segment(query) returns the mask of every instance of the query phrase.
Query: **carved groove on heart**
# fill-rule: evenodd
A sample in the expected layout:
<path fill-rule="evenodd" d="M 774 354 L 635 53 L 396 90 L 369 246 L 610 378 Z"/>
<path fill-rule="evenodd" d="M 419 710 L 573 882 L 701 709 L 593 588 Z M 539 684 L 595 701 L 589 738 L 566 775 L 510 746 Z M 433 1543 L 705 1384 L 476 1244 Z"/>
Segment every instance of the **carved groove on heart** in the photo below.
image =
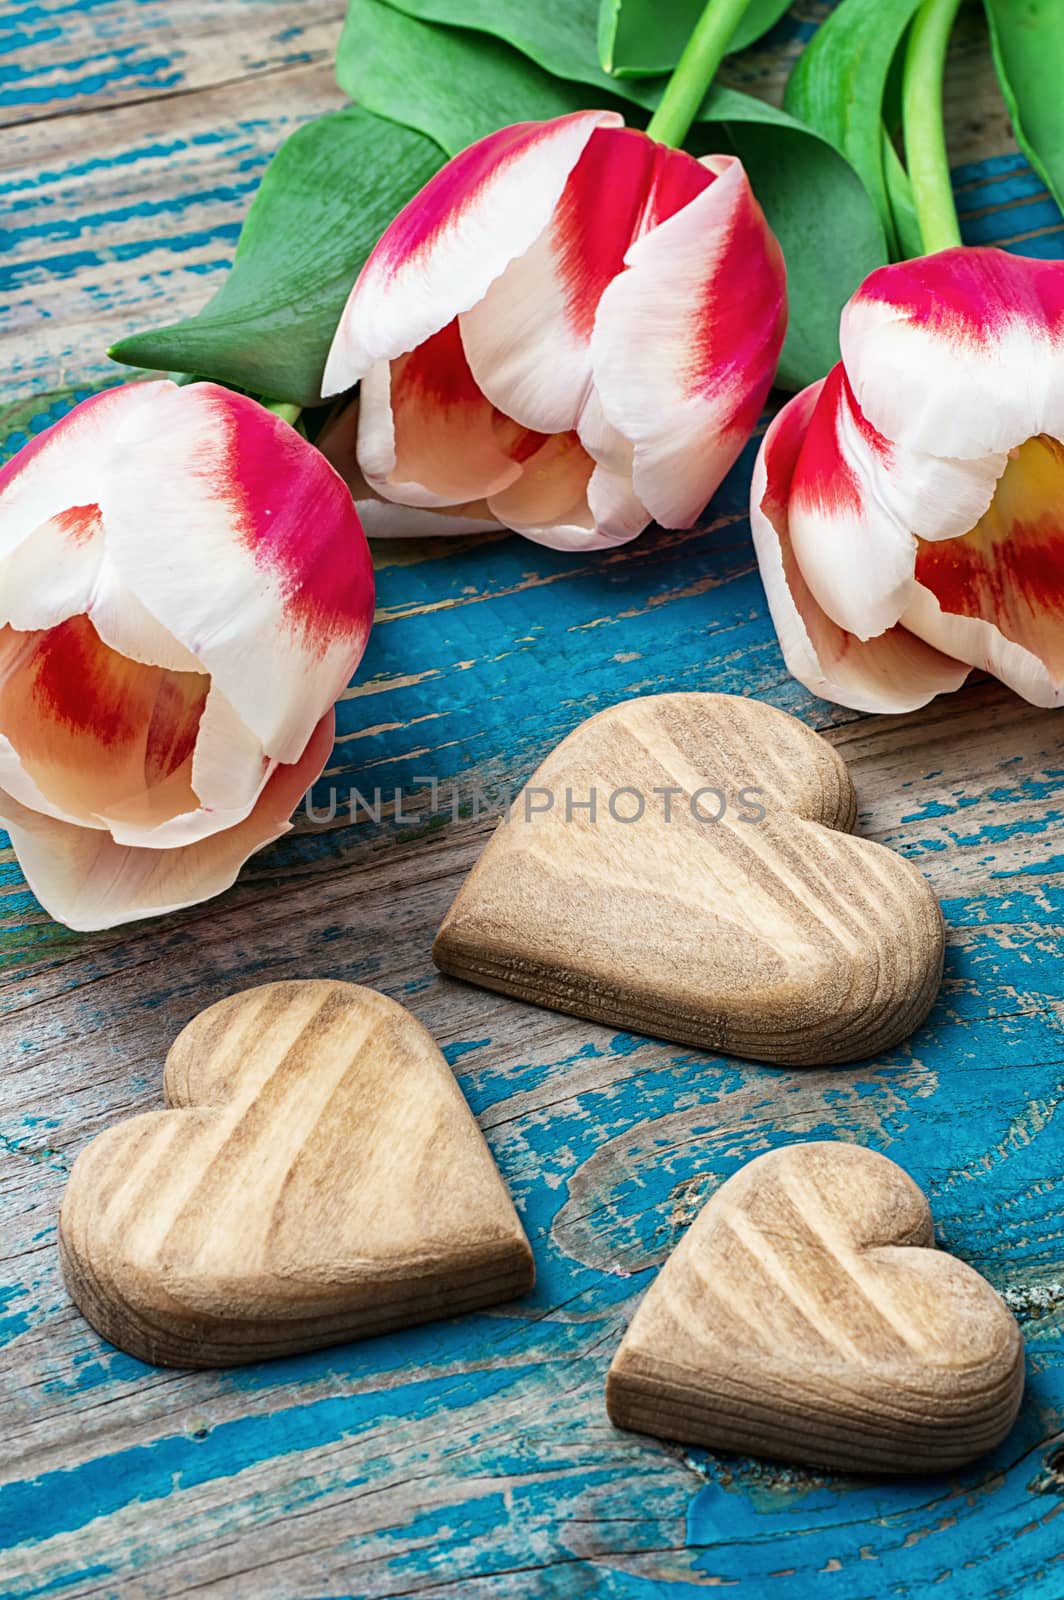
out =
<path fill-rule="evenodd" d="M 991 1286 L 969 1266 L 934 1246 L 932 1218 L 924 1195 L 901 1169 L 879 1153 L 846 1143 L 816 1142 L 774 1150 L 748 1163 L 715 1193 L 668 1260 L 638 1309 L 608 1372 L 606 1407 L 616 1425 L 660 1437 L 815 1466 L 888 1472 L 933 1472 L 960 1466 L 1001 1442 L 1015 1419 L 1023 1391 L 1023 1343 L 1016 1321 Z"/>
<path fill-rule="evenodd" d="M 60 1259 L 71 1296 L 95 1329 L 128 1353 L 164 1365 L 215 1366 L 287 1354 L 489 1305 L 527 1292 L 535 1277 L 530 1249 L 506 1189 L 451 1071 L 431 1036 L 404 1008 L 374 990 L 323 980 L 271 984 L 229 997 L 197 1016 L 178 1036 L 167 1059 L 163 1088 L 169 1109 L 137 1116 L 102 1133 L 81 1153 L 70 1175 L 60 1218 Z"/>
<path fill-rule="evenodd" d="M 686 1045 L 784 1064 L 834 1064 L 875 1055 L 904 1039 L 924 1020 L 940 984 L 944 941 L 941 914 L 929 884 L 911 864 L 876 843 L 852 837 L 857 801 L 845 766 L 827 741 L 776 708 L 738 697 L 684 693 L 638 698 L 601 712 L 577 728 L 546 758 L 493 836 L 448 913 L 434 943 L 434 959 L 442 971 L 523 1000 Z M 723 790 L 729 806 L 719 823 L 696 821 L 690 799 L 705 785 Z M 609 813 L 608 796 L 625 787 L 644 797 L 644 812 L 637 822 L 622 823 Z M 745 820 L 740 795 L 758 789 L 767 813 L 761 822 Z M 533 809 L 529 818 L 525 799 L 534 789 L 554 796 L 550 810 Z M 578 807 L 594 789 L 598 798 L 596 818 Z M 670 820 L 664 821 L 663 789 L 671 787 Z"/>

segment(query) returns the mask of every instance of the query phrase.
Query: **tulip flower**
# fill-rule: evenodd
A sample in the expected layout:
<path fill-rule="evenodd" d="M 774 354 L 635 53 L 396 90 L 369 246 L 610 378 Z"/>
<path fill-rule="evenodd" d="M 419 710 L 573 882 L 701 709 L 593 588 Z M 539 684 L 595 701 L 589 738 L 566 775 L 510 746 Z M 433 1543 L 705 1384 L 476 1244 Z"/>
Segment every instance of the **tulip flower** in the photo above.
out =
<path fill-rule="evenodd" d="M 775 419 L 764 441 L 752 488 L 752 524 L 766 592 L 790 671 L 813 691 L 858 710 L 905 711 L 961 684 L 973 666 L 987 670 L 1037 706 L 1059 705 L 1064 692 L 1064 266 L 987 249 L 956 248 L 874 271 L 844 309 L 841 327 L 842 360 L 823 381 L 795 397 Z"/>
<path fill-rule="evenodd" d="M 22 450 L 0 474 L 0 813 L 31 888 L 51 915 L 77 929 L 107 927 L 202 900 L 230 885 L 247 856 L 286 831 L 291 811 L 322 769 L 332 747 L 333 704 L 361 656 L 372 620 L 373 582 L 366 542 L 345 484 L 293 427 L 253 401 L 215 386 L 158 381 L 113 389 L 86 401 Z"/>
<path fill-rule="evenodd" d="M 613 112 L 590 111 L 503 128 L 453 158 L 398 215 L 369 257 L 348 299 L 328 358 L 323 392 L 336 395 L 361 382 L 360 396 L 319 441 L 350 481 L 373 533 L 503 526 L 559 550 L 623 544 L 654 520 L 673 528 L 693 524 L 750 436 L 773 379 L 785 328 L 785 276 L 781 254 L 737 158 L 695 158 L 630 128 Z"/>
<path fill-rule="evenodd" d="M 913 211 L 925 255 L 872 272 L 842 311 L 840 364 L 783 408 L 766 435 L 754 473 L 751 514 L 755 545 L 771 611 L 790 671 L 814 692 L 857 710 L 910 711 L 964 682 L 973 667 L 987 670 L 1034 704 L 1054 707 L 1064 698 L 1064 546 L 1059 505 L 1064 492 L 1064 266 L 988 249 L 963 248 L 953 194 L 943 118 L 943 75 L 958 0 L 923 0 L 911 26 L 902 75 L 904 146 Z"/>

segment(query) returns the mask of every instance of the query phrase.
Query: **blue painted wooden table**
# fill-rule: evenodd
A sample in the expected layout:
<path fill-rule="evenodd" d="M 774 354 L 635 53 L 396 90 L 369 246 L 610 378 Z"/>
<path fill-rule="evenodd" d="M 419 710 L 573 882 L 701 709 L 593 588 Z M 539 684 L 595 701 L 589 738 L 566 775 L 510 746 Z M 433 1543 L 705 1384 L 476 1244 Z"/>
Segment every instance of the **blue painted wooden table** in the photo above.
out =
<path fill-rule="evenodd" d="M 720 1585 L 779 1600 L 948 1594 L 1059 1600 L 1064 1591 L 1064 1286 L 1061 1265 L 1064 858 L 1058 839 L 1064 722 L 982 682 L 912 718 L 863 719 L 814 701 L 786 675 L 766 612 L 744 517 L 752 446 L 694 534 L 650 534 L 626 549 L 591 557 L 561 556 L 508 537 L 379 548 L 379 618 L 362 670 L 341 704 L 335 758 L 291 836 L 256 859 L 220 902 L 134 929 L 86 938 L 54 926 L 33 903 L 9 849 L 1 855 L 4 1035 L 0 1089 L 0 1589 L 5 1595 L 561 1597 L 686 1600 Z M 950 929 L 945 984 L 928 1024 L 904 1047 L 860 1069 L 781 1071 L 683 1050 L 524 1007 L 438 977 L 428 957 L 432 933 L 492 825 L 473 794 L 504 795 L 583 716 L 626 695 L 675 688 L 757 693 L 824 730 L 849 762 L 862 799 L 860 830 L 912 857 L 940 893 Z M 54 1249 L 58 1206 L 71 1159 L 100 1128 L 160 1103 L 160 1066 L 173 1035 L 200 1008 L 236 988 L 267 979 L 321 974 L 368 982 L 403 1000 L 438 1036 L 513 1191 L 537 1255 L 538 1287 L 524 1303 L 286 1362 L 194 1375 L 150 1369 L 104 1345 L 66 1302 Z M 950 1478 L 882 1484 L 735 1459 L 618 1433 L 603 1413 L 604 1370 L 638 1298 L 702 1201 L 749 1156 L 787 1140 L 829 1137 L 863 1141 L 899 1160 L 930 1194 L 942 1243 L 984 1272 L 1016 1311 L 1028 1342 L 1028 1390 L 1016 1429 L 992 1458 Z M 116 334 L 196 306 L 217 283 L 266 158 L 295 123 L 340 101 L 329 71 L 341 0 L 10 0 L 0 24 L 0 172 L 7 451 L 111 375 L 102 350 Z M 952 141 L 968 238 L 1064 257 L 1059 215 L 1012 145 L 974 20 L 963 29 L 951 71 Z M 786 27 L 735 71 L 770 91 L 825 4 L 799 0 Z M 387 791 L 379 823 L 343 809 L 350 785 Z"/>

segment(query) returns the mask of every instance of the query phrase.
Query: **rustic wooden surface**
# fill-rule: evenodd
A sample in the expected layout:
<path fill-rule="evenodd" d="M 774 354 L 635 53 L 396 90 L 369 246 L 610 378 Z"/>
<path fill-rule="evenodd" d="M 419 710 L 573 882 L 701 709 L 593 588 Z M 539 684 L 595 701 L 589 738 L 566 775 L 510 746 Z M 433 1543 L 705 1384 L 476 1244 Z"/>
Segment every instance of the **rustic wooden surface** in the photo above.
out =
<path fill-rule="evenodd" d="M 768 703 L 738 695 L 685 693 L 641 696 L 600 712 L 580 725 L 537 769 L 467 877 L 436 938 L 432 956 L 442 971 L 523 1000 L 645 1035 L 776 1065 L 824 1065 L 869 1060 L 905 1040 L 925 1019 L 938 990 L 943 967 L 943 916 L 923 874 L 899 854 L 853 836 L 857 798 L 844 764 L 829 743 Z"/>
<path fill-rule="evenodd" d="M 714 1192 L 645 1295 L 613 1360 L 607 1379 L 607 1411 L 618 1424 L 650 1435 L 814 1465 L 869 1472 L 925 1473 L 964 1465 L 1002 1442 L 1016 1418 L 1023 1386 L 1024 1352 L 1017 1320 L 984 1278 L 936 1244 L 927 1198 L 901 1168 L 878 1151 L 835 1139 L 791 1144 L 756 1156 Z"/>
<path fill-rule="evenodd" d="M 1059 1600 L 1064 1590 L 1064 1283 L 1061 1271 L 1064 881 L 1057 790 L 1064 772 L 1064 722 L 984 682 L 909 718 L 858 718 L 816 702 L 787 677 L 767 617 L 744 516 L 752 448 L 720 491 L 703 532 L 649 535 L 615 553 L 563 557 L 509 537 L 378 551 L 380 618 L 356 685 L 342 702 L 336 758 L 316 802 L 327 813 L 328 786 L 405 787 L 406 825 L 387 804 L 380 822 L 309 823 L 253 862 L 222 901 L 140 928 L 86 938 L 52 926 L 28 897 L 11 854 L 2 856 L 4 1049 L 0 1091 L 0 1423 L 0 1588 L 13 1595 L 374 1597 L 479 1600 L 693 1600 L 722 1585 L 757 1599 L 917 1597 L 934 1585 L 969 1599 Z M 475 789 L 518 784 L 580 718 L 633 692 L 691 688 L 756 693 L 824 730 L 846 759 L 860 794 L 859 831 L 906 853 L 942 896 L 948 924 L 945 984 L 929 1020 L 910 1043 L 855 1071 L 758 1068 L 547 1014 L 434 975 L 430 940 L 493 823 L 449 813 L 451 778 L 469 814 Z M 108 1348 L 69 1305 L 58 1270 L 55 1223 L 74 1156 L 104 1127 L 160 1104 L 162 1062 L 177 1031 L 204 1006 L 251 982 L 319 975 L 367 982 L 404 1001 L 440 1040 L 514 1195 L 537 1258 L 537 1289 L 514 1306 L 334 1350 L 221 1373 L 158 1372 Z M 835 1135 L 887 1151 L 928 1193 L 942 1243 L 986 1276 L 1020 1318 L 1028 1348 L 1028 1389 L 1016 1428 L 988 1461 L 948 1478 L 879 1484 L 665 1445 L 611 1428 L 603 1408 L 604 1373 L 637 1300 L 706 1197 L 749 1156 L 788 1140 Z M 339 103 L 327 59 L 340 22 L 340 0 L 17 0 L 7 12 L 0 83 L 3 303 L 8 449 L 108 374 L 107 340 L 152 318 L 198 305 L 223 272 L 247 198 L 272 149 L 299 119 Z M 1012 143 L 972 17 L 950 72 L 954 155 L 967 237 L 1064 257 L 1060 217 Z M 734 70 L 770 90 L 822 4 L 797 0 L 783 43 Z M 426 774 L 440 779 L 440 814 L 429 818 Z"/>
<path fill-rule="evenodd" d="M 529 1292 L 534 1282 L 533 1258 L 510 1197 L 447 1062 L 427 1031 L 406 1008 L 375 990 L 325 978 L 255 985 L 210 1006 L 184 1028 L 167 1056 L 163 1087 L 166 1107 L 113 1125 L 81 1151 L 66 1186 L 59 1222 L 59 1253 L 71 1297 L 98 1331 L 122 1351 L 163 1366 L 209 1368 L 289 1355 L 490 1306 Z"/>

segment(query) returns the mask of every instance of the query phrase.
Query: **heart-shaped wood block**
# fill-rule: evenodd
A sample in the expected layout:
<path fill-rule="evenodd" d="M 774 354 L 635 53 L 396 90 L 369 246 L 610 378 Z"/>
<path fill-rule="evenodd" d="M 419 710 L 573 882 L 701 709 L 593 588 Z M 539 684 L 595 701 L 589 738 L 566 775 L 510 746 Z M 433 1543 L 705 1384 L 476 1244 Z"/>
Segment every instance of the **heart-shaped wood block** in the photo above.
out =
<path fill-rule="evenodd" d="M 227 998 L 196 1017 L 179 1035 L 167 1058 L 164 1085 L 168 1109 L 141 1115 L 102 1133 L 81 1153 L 71 1173 L 60 1217 L 61 1260 L 70 1294 L 89 1321 L 111 1342 L 142 1359 L 166 1365 L 216 1366 L 287 1354 L 481 1307 L 525 1293 L 535 1279 L 531 1253 L 510 1197 L 450 1069 L 430 1035 L 402 1006 L 380 994 L 341 981 L 277 982 Z"/>
<path fill-rule="evenodd" d="M 944 940 L 939 904 L 918 870 L 880 845 L 851 836 L 857 804 L 847 770 L 830 745 L 801 723 L 770 706 L 739 697 L 681 692 L 632 700 L 595 715 L 566 738 L 539 768 L 493 836 L 452 906 L 434 942 L 434 960 L 444 972 L 533 1003 L 688 1045 L 783 1064 L 828 1064 L 868 1057 L 905 1038 L 926 1016 L 940 983 Z"/>
<path fill-rule="evenodd" d="M 609 1370 L 606 1394 L 608 1414 L 617 1425 L 660 1437 L 817 1466 L 888 1472 L 934 1472 L 959 1466 L 1001 1442 L 1016 1416 L 1023 1389 L 1023 1344 L 1016 1321 L 990 1285 L 966 1264 L 934 1248 L 932 1219 L 924 1195 L 902 1170 L 883 1156 L 853 1144 L 820 1142 L 782 1148 L 752 1160 L 715 1193 L 665 1265 L 636 1313 Z"/>

